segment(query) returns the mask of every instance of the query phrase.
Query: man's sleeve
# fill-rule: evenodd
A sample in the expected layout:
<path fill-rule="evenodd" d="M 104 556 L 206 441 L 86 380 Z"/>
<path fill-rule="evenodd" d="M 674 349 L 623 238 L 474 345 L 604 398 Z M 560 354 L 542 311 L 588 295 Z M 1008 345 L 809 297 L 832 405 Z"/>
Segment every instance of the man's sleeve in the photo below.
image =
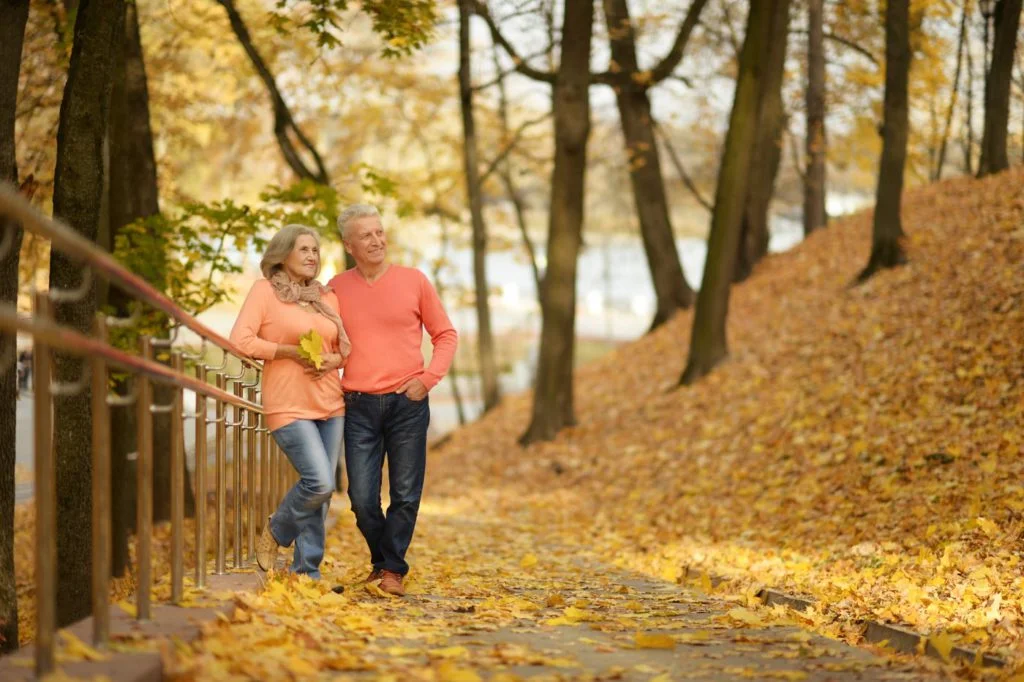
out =
<path fill-rule="evenodd" d="M 457 345 L 457 333 L 449 318 L 435 289 L 426 276 L 421 273 L 420 313 L 423 324 L 431 338 L 433 349 L 431 361 L 420 378 L 429 391 L 441 381 L 450 368 Z"/>

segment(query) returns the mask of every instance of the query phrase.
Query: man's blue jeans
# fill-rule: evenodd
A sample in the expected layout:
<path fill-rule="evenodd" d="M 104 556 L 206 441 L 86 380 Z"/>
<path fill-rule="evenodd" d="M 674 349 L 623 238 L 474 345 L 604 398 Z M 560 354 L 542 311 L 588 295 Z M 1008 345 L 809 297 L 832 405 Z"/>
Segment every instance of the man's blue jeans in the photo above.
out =
<path fill-rule="evenodd" d="M 414 532 L 425 477 L 427 429 L 430 421 L 429 398 L 414 402 L 401 393 L 371 394 L 346 392 L 345 456 L 349 482 L 348 491 L 358 527 L 367 542 L 373 567 L 405 575 L 409 569 L 405 556 Z M 382 471 L 386 452 L 390 487 L 390 504 L 385 517 L 381 502 Z"/>
<path fill-rule="evenodd" d="M 341 416 L 322 420 L 297 420 L 272 432 L 275 440 L 300 475 L 300 479 L 287 493 L 270 521 L 270 530 L 278 544 L 286 547 L 295 542 L 292 571 L 308 575 L 315 579 L 320 579 L 319 567 L 324 554 L 325 540 L 325 522 L 335 484 L 335 473 L 338 465 L 345 418 Z"/>

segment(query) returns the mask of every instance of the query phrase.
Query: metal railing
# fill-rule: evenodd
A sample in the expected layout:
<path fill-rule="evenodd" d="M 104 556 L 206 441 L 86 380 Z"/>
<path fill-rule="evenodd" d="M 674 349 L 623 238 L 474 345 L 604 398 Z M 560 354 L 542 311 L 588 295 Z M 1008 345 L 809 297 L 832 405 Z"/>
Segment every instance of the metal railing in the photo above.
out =
<path fill-rule="evenodd" d="M 0 302 L 0 334 L 9 337 L 11 353 L 0 359 L 0 372 L 7 371 L 16 360 L 15 334 L 32 338 L 34 396 L 36 596 L 35 670 L 39 677 L 55 669 L 56 591 L 57 587 L 55 454 L 53 447 L 53 398 L 91 391 L 92 529 L 92 592 L 93 644 L 101 647 L 109 641 L 112 526 L 111 493 L 111 407 L 135 406 L 137 417 L 136 619 L 152 618 L 153 416 L 168 413 L 170 420 L 171 604 L 182 602 L 185 582 L 184 503 L 186 469 L 184 435 L 189 422 L 195 433 L 195 549 L 191 558 L 196 589 L 207 587 L 206 507 L 209 430 L 213 428 L 215 511 L 214 574 L 226 573 L 229 533 L 232 546 L 232 568 L 249 567 L 254 563 L 256 533 L 297 475 L 269 434 L 260 396 L 262 365 L 174 303 L 161 292 L 116 262 L 110 255 L 60 222 L 44 216 L 8 185 L 0 184 L 0 230 L 0 260 L 13 257 L 14 225 L 50 241 L 51 247 L 83 265 L 83 285 L 73 291 L 32 291 L 32 315 L 19 314 L 15 302 Z M 171 325 L 170 338 L 140 336 L 138 353 L 128 353 L 109 344 L 108 329 L 134 325 L 139 317 L 115 318 L 98 313 L 91 336 L 55 322 L 54 306 L 81 300 L 90 293 L 93 275 L 102 278 L 143 305 L 166 315 Z M 81 357 L 82 370 L 78 382 L 54 381 L 52 351 Z M 110 370 L 118 370 L 132 377 L 132 390 L 126 396 L 110 392 Z M 201 346 L 195 353 L 174 345 L 183 327 L 198 336 Z M 154 403 L 154 383 L 172 387 L 173 399 L 167 404 Z M 219 365 L 205 365 L 210 345 L 223 351 Z M 195 412 L 184 411 L 183 391 L 195 392 Z M 170 353 L 169 366 L 154 358 L 158 348 Z M 232 356 L 242 363 L 238 373 L 227 373 Z M 185 372 L 185 360 L 195 363 L 192 374 Z M 230 435 L 232 447 L 229 461 L 227 443 Z M 207 416 L 211 401 L 214 417 Z"/>

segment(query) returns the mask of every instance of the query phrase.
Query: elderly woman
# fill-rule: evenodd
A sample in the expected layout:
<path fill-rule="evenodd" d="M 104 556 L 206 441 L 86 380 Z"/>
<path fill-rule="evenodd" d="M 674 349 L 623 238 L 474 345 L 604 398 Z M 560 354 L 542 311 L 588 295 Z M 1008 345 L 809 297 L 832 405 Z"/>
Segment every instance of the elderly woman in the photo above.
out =
<path fill-rule="evenodd" d="M 344 403 L 338 369 L 343 366 L 351 349 L 339 312 L 338 298 L 316 280 L 321 268 L 319 236 L 313 229 L 298 225 L 287 225 L 271 239 L 260 265 L 264 279 L 256 282 L 248 294 L 230 336 L 232 341 L 244 352 L 263 361 L 262 397 L 269 430 L 300 476 L 263 528 L 256 550 L 258 565 L 268 571 L 274 564 L 279 547 L 295 544 L 292 571 L 320 578 L 319 567 L 324 554 L 326 514 L 334 488 L 343 430 Z M 316 329 L 323 341 L 321 367 L 317 368 L 299 353 L 300 338 L 312 329 Z"/>

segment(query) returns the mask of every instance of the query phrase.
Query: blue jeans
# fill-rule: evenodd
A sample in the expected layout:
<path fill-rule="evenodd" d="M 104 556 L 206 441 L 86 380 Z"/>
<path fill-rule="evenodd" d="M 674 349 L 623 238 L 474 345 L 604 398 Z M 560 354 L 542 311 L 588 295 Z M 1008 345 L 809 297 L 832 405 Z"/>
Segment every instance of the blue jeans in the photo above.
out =
<path fill-rule="evenodd" d="M 341 440 L 344 428 L 344 416 L 320 420 L 297 420 L 272 432 L 275 440 L 300 475 L 300 479 L 286 494 L 270 521 L 270 530 L 278 544 L 286 547 L 295 544 L 291 571 L 306 574 L 315 579 L 320 579 L 319 567 L 324 555 L 325 539 L 325 522 L 335 484 L 335 472 L 339 463 Z"/>
<path fill-rule="evenodd" d="M 429 398 L 414 402 L 401 393 L 371 394 L 346 392 L 345 454 L 349 483 L 348 491 L 358 527 L 367 543 L 373 567 L 405 575 L 409 569 L 405 555 L 413 537 L 425 477 L 427 429 L 430 421 Z M 381 497 L 382 475 L 385 453 L 389 468 L 390 502 L 386 516 L 382 509 Z"/>

